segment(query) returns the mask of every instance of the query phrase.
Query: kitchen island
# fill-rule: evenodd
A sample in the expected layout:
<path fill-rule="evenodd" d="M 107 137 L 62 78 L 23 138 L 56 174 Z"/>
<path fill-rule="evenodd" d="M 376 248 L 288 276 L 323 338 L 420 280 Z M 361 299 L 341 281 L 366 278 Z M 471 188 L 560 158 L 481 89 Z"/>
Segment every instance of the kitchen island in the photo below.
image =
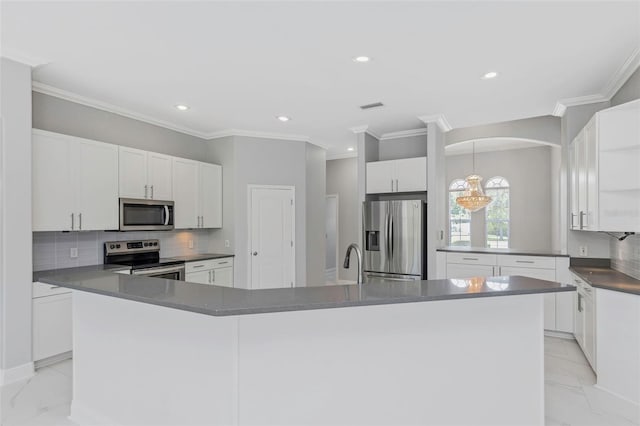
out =
<path fill-rule="evenodd" d="M 544 424 L 543 293 L 574 291 L 575 287 L 518 276 L 406 282 L 380 282 L 368 284 L 258 290 L 246 290 L 101 272 L 41 276 L 41 282 L 68 287 L 74 290 L 74 386 L 71 419 L 80 424 L 141 425 L 227 425 L 432 424 Z"/>

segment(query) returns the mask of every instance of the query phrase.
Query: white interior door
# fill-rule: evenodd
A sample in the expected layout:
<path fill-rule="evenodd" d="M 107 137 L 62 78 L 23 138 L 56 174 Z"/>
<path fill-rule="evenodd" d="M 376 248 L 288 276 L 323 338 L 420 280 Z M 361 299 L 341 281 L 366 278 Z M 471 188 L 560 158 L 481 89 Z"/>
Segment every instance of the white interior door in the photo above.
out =
<path fill-rule="evenodd" d="M 291 287 L 295 286 L 294 217 L 294 189 L 287 187 L 250 187 L 250 204 L 249 209 L 250 231 L 250 256 L 251 288 L 256 289 Z"/>

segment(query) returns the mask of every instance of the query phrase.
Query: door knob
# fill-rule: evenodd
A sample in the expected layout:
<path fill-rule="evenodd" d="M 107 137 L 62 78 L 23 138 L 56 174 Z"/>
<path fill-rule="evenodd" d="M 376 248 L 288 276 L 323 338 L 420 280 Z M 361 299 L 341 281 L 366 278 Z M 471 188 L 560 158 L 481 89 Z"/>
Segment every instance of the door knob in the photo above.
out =
<path fill-rule="evenodd" d="M 258 254 L 257 250 L 256 252 L 255 250 L 252 254 L 254 255 L 252 256 L 257 256 Z"/>

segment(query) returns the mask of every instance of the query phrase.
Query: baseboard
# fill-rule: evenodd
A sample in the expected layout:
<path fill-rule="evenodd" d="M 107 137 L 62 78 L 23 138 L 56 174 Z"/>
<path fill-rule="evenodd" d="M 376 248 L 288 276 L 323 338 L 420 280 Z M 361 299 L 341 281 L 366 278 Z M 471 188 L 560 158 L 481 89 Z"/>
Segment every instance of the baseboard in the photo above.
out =
<path fill-rule="evenodd" d="M 120 424 L 105 416 L 97 413 L 74 400 L 71 404 L 70 414 L 68 418 L 70 421 L 78 425 L 107 426 L 117 426 Z"/>
<path fill-rule="evenodd" d="M 55 364 L 62 361 L 72 358 L 72 350 L 64 353 L 56 355 L 40 360 L 34 362 L 35 369 L 43 368 L 44 367 Z"/>
<path fill-rule="evenodd" d="M 575 336 L 572 333 L 557 331 L 546 330 L 545 328 L 544 333 L 544 335 L 549 337 L 553 337 L 565 339 L 570 340 L 575 340 Z"/>
<path fill-rule="evenodd" d="M 25 364 L 15 367 L 8 369 L 0 369 L 0 386 L 6 385 L 12 383 L 24 380 L 31 378 L 34 374 L 34 366 L 33 361 Z"/>

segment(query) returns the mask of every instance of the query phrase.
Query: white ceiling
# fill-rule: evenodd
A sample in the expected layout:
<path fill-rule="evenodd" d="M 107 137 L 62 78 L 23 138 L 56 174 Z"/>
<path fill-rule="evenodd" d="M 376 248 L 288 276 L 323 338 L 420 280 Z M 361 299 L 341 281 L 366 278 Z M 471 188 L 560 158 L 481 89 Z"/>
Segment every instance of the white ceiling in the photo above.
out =
<path fill-rule="evenodd" d="M 342 154 L 356 139 L 348 129 L 365 124 L 377 134 L 424 127 L 418 116 L 444 114 L 453 128 L 551 114 L 558 99 L 600 94 L 640 45 L 640 2 L 538 2 L 160 2 L 2 2 L 2 7 L 2 55 L 40 58 L 48 63 L 34 70 L 33 80 L 176 127 L 207 138 L 230 129 L 307 136 L 314 143 L 328 148 L 330 156 Z M 382 101 L 386 107 L 362 112 L 357 106 Z M 370 55 L 374 61 L 362 65 L 351 60 L 356 55 Z M 498 79 L 481 81 L 480 77 L 491 69 L 500 72 Z M 183 113 L 173 107 L 180 102 L 192 107 Z M 285 124 L 274 118 L 282 113 L 293 119 Z"/>

